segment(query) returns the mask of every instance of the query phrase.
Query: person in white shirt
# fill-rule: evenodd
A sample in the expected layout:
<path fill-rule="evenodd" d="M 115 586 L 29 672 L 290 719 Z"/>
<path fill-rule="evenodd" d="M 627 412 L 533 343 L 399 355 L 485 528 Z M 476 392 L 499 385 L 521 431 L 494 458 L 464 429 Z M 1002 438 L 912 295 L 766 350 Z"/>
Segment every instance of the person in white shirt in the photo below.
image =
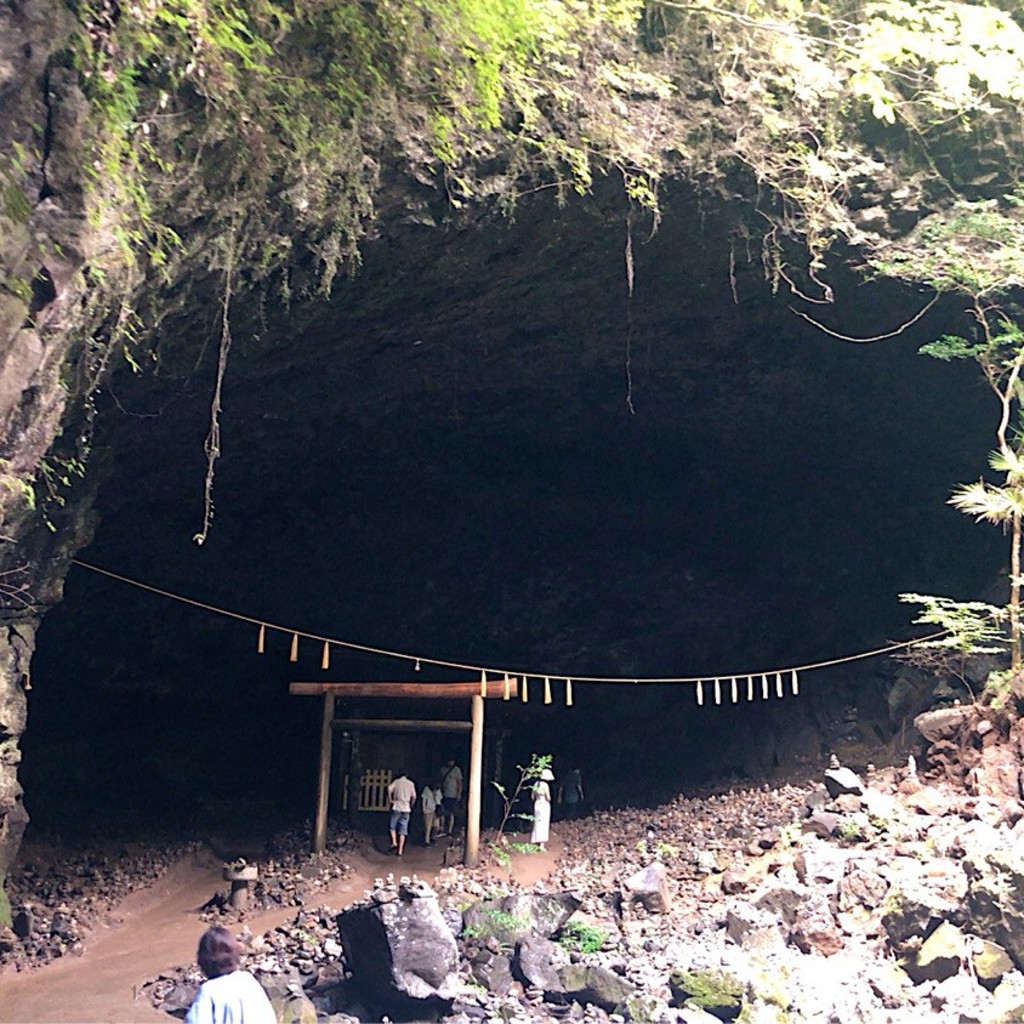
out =
<path fill-rule="evenodd" d="M 391 850 L 399 856 L 404 855 L 404 846 L 407 838 L 412 807 L 416 799 L 416 788 L 404 771 L 391 782 L 388 788 L 388 795 L 391 802 L 391 810 L 389 828 L 391 843 Z"/>
<path fill-rule="evenodd" d="M 187 1013 L 186 1024 L 276 1024 L 277 1018 L 266 992 L 253 975 L 246 971 L 239 970 L 242 948 L 235 936 L 225 927 L 218 925 L 209 928 L 200 938 L 196 960 L 207 979 L 200 988 Z"/>

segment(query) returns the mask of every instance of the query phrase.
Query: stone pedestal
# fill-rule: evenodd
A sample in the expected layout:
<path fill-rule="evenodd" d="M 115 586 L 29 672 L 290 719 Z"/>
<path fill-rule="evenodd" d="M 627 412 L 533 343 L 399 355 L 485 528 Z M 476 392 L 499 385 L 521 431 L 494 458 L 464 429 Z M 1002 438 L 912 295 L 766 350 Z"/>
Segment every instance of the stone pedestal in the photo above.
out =
<path fill-rule="evenodd" d="M 245 910 L 248 906 L 250 898 L 250 883 L 258 879 L 258 866 L 239 862 L 238 864 L 226 864 L 223 870 L 223 879 L 231 883 L 230 904 L 233 908 Z"/>

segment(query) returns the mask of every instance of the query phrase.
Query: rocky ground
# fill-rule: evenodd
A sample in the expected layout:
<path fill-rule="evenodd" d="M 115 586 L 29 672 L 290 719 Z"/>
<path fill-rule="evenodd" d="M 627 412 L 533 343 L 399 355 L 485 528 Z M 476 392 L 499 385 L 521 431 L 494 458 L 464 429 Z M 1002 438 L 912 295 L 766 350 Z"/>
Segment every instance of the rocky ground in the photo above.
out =
<path fill-rule="evenodd" d="M 101 923 L 117 924 L 119 903 L 128 895 L 158 880 L 176 863 L 202 845 L 198 840 L 179 844 L 127 844 L 100 851 L 92 846 L 42 860 L 28 855 L 9 878 L 7 887 L 12 913 L 12 928 L 0 928 L 0 968 L 10 966 L 18 971 L 38 967 L 65 956 L 82 955 L 89 931 Z M 249 908 L 245 913 L 229 906 L 229 885 L 213 893 L 198 917 L 209 922 L 225 919 L 240 923 L 250 914 L 276 906 L 301 906 L 336 879 L 345 877 L 350 873 L 345 854 L 364 842 L 364 836 L 348 832 L 332 833 L 331 849 L 319 858 L 310 855 L 308 830 L 298 829 L 276 835 L 267 846 L 268 857 L 259 864 L 259 878 L 252 886 Z"/>
<path fill-rule="evenodd" d="M 385 1019 L 530 1022 L 560 1020 L 767 1024 L 909 1024 L 925 1018 L 941 1024 L 1010 1024 L 1024 1018 L 1024 808 L 1013 796 L 978 789 L 987 773 L 1019 786 L 1016 726 L 982 709 L 949 708 L 922 719 L 922 758 L 897 768 L 856 770 L 834 764 L 802 782 L 681 796 L 659 807 L 610 809 L 553 826 L 564 849 L 548 876 L 527 889 L 510 881 L 506 853 L 490 849 L 480 869 L 446 868 L 427 881 L 393 874 L 378 878 L 358 902 L 340 913 L 316 904 L 316 891 L 341 871 L 360 838 L 336 833 L 321 859 L 305 854 L 306 834 L 281 837 L 277 856 L 262 864 L 258 899 L 296 908 L 294 917 L 267 933 L 254 933 L 225 899 L 211 901 L 202 916 L 235 926 L 248 946 L 247 966 L 267 988 L 283 1020 L 347 1022 Z M 14 890 L 16 916 L 31 911 L 36 938 L 6 956 L 41 959 L 69 950 L 58 916 L 83 917 L 133 878 L 132 858 L 104 864 L 80 864 L 58 885 L 25 871 Z M 202 977 L 193 963 L 150 980 L 143 992 L 156 1008 L 182 1018 Z M 122 881 L 108 892 L 95 880 L 119 872 Z M 160 866 L 137 855 L 139 876 Z"/>
<path fill-rule="evenodd" d="M 380 917 L 395 960 L 394 989 L 419 993 L 417 1004 L 394 1010 L 397 1018 L 468 1021 L 634 1020 L 706 1023 L 734 1019 L 746 1024 L 891 1022 L 1006 1024 L 1024 1019 L 1024 980 L 1019 969 L 1024 946 L 1024 831 L 1019 803 L 978 799 L 943 779 L 920 777 L 912 765 L 862 774 L 837 765 L 807 783 L 679 797 L 653 810 L 622 808 L 555 825 L 566 851 L 549 877 L 526 891 L 502 879 L 500 865 L 442 870 L 431 889 L 415 879 L 381 878 L 354 911 Z M 387 1012 L 359 989 L 359 956 L 346 956 L 346 919 L 323 908 L 299 911 L 293 921 L 265 935 L 248 937 L 251 967 L 285 1013 L 334 1022 L 387 1019 Z M 193 967 L 154 982 L 149 995 L 166 1010 L 181 1015 L 201 977 Z M 413 913 L 399 920 L 378 910 L 423 905 L 442 923 L 435 934 Z M 400 954 L 402 936 L 433 945 L 426 966 Z M 408 982 L 411 975 L 432 980 L 436 1001 Z M 351 932 L 353 950 L 375 941 L 373 934 Z M 442 971 L 429 972 L 445 960 L 449 939 L 455 951 Z"/>

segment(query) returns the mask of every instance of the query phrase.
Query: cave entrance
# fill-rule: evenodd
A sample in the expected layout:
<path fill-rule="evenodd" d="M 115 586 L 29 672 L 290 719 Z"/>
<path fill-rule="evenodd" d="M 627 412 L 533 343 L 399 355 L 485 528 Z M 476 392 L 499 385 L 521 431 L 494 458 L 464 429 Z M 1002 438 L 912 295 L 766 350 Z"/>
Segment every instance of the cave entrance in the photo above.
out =
<path fill-rule="evenodd" d="M 316 811 L 312 842 L 313 853 L 325 851 L 333 752 L 333 732 L 340 728 L 347 737 L 348 786 L 347 803 L 351 812 L 358 808 L 362 781 L 360 735 L 367 732 L 421 735 L 433 733 L 470 733 L 469 768 L 466 793 L 466 836 L 464 859 L 465 866 L 474 867 L 478 862 L 484 764 L 484 699 L 509 699 L 518 693 L 518 680 L 507 677 L 500 680 L 469 682 L 291 682 L 289 694 L 301 696 L 323 696 Z M 404 719 L 336 717 L 336 701 L 339 696 L 344 700 L 371 698 L 451 700 L 470 700 L 469 720 L 447 719 Z M 493 778 L 500 778 L 504 733 L 496 733 L 493 745 Z"/>

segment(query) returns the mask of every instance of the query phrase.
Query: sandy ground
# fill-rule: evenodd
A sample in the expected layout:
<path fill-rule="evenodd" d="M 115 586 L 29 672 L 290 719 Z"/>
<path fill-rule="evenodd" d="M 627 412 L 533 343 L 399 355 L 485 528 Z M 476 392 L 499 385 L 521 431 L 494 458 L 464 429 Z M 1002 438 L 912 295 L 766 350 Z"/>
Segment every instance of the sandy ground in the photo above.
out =
<path fill-rule="evenodd" d="M 198 908 L 225 885 L 221 876 L 223 861 L 204 850 L 176 864 L 154 886 L 131 894 L 114 912 L 118 923 L 92 931 L 81 956 L 57 961 L 31 972 L 0 972 L 0 1022 L 7 1024 L 42 1024 L 46 1022 L 71 1022 L 75 1024 L 123 1024 L 127 1022 L 168 1022 L 176 1019 L 153 1009 L 145 998 L 136 998 L 144 983 L 166 970 L 193 962 L 197 940 L 206 926 L 198 917 Z M 431 881 L 441 868 L 442 847 L 409 846 L 401 859 L 371 850 L 348 859 L 355 873 L 315 896 L 315 903 L 338 911 L 360 898 L 373 879 L 388 873 L 417 875 Z M 547 853 L 513 854 L 509 872 L 517 882 L 528 886 L 548 874 L 562 847 L 554 834 Z M 263 933 L 295 915 L 296 908 L 290 906 L 252 915 L 247 924 L 253 933 Z"/>

